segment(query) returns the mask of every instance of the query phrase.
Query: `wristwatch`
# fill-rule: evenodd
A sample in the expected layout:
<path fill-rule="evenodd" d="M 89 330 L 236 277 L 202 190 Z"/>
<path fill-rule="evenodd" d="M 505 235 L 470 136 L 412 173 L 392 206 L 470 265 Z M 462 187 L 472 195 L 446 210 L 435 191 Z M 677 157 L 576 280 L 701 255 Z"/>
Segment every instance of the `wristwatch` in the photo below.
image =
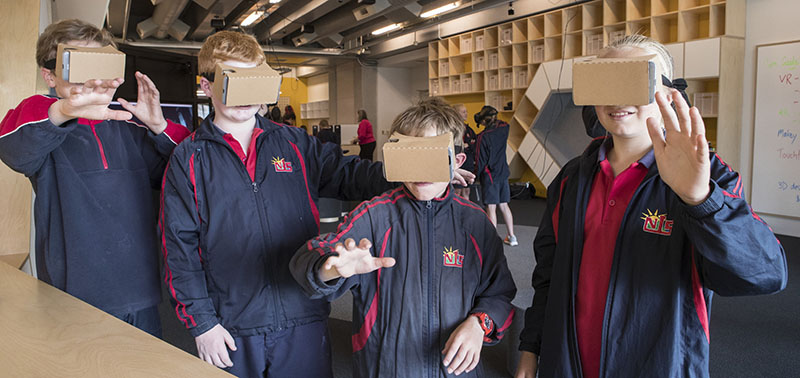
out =
<path fill-rule="evenodd" d="M 489 336 L 493 331 L 494 325 L 492 319 L 485 313 L 481 312 L 477 312 L 470 315 L 477 317 L 480 325 L 484 332 L 484 336 Z"/>

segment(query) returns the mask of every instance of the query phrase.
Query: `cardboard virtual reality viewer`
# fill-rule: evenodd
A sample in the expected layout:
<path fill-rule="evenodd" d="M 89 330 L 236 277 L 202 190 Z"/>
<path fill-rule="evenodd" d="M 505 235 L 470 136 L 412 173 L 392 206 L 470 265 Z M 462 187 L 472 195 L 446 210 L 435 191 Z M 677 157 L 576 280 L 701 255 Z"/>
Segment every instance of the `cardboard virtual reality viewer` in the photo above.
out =
<path fill-rule="evenodd" d="M 73 46 L 64 44 L 59 44 L 57 49 L 55 71 L 57 76 L 71 83 L 82 83 L 90 80 L 99 79 L 109 79 L 124 78 L 125 74 L 125 54 L 110 45 L 98 48 Z"/>
<path fill-rule="evenodd" d="M 383 146 L 384 162 L 384 175 L 389 182 L 450 182 L 453 177 L 455 162 L 453 135 L 448 133 L 432 137 L 412 137 L 394 132 Z"/>
<path fill-rule="evenodd" d="M 216 97 L 220 99 L 225 106 L 234 106 L 277 103 L 282 78 L 279 73 L 265 63 L 255 67 L 249 68 L 234 67 L 218 63 L 215 68 L 214 81 L 212 89 Z"/>
<path fill-rule="evenodd" d="M 577 105 L 621 105 L 640 106 L 652 103 L 655 99 L 655 94 L 660 88 L 662 84 L 661 74 L 655 61 L 656 55 L 651 55 L 642 57 L 626 58 L 595 58 L 573 63 L 573 102 Z"/>

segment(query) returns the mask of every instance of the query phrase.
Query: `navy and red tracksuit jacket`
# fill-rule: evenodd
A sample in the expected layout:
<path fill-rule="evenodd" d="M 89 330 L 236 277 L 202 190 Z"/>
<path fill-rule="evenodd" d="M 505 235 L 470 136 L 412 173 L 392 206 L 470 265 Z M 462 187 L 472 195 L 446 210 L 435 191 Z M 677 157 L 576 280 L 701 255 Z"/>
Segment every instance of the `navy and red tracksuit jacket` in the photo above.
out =
<path fill-rule="evenodd" d="M 510 172 L 506 156 L 507 143 L 510 129 L 507 123 L 498 120 L 495 127 L 488 127 L 478 134 L 475 150 L 476 171 L 475 172 L 480 178 L 481 185 L 487 186 L 509 181 Z"/>
<path fill-rule="evenodd" d="M 309 299 L 291 276 L 288 264 L 296 249 L 319 233 L 319 215 L 317 201 L 319 197 L 335 197 L 348 200 L 368 198 L 393 187 L 383 179 L 382 165 L 352 157 L 344 157 L 336 144 L 322 143 L 299 128 L 282 126 L 257 115 L 247 167 L 226 139 L 231 138 L 212 123 L 213 113 L 201 125 L 195 133 L 176 148 L 165 173 L 160 228 L 163 252 L 165 282 L 174 304 L 176 315 L 195 337 L 220 324 L 234 336 L 248 336 L 287 328 L 328 318 L 329 308 L 327 301 Z"/>
<path fill-rule="evenodd" d="M 710 302 L 714 293 L 726 296 L 765 294 L 778 292 L 786 286 L 787 272 L 784 250 L 770 229 L 751 209 L 744 198 L 741 177 L 712 152 L 711 163 L 710 197 L 698 206 L 688 206 L 661 180 L 656 163 L 652 165 L 630 201 L 617 235 L 603 322 L 599 377 L 708 377 Z M 570 161 L 548 187 L 547 209 L 534 242 L 536 264 L 531 281 L 535 290 L 532 306 L 527 311 L 519 349 L 539 354 L 539 377 L 582 377 L 582 371 L 574 316 L 576 291 L 583 247 L 584 221 L 592 183 L 599 166 L 598 151 L 604 137 L 593 141 L 583 155 Z"/>
<path fill-rule="evenodd" d="M 511 304 L 516 288 L 506 263 L 502 243 L 487 216 L 478 206 L 453 194 L 450 188 L 443 197 L 428 201 L 417 201 L 403 186 L 359 205 L 344 221 L 337 232 L 314 238 L 299 249 L 291 264 L 292 274 L 311 297 L 332 300 L 351 290 L 354 298 L 353 324 L 354 376 L 359 377 L 448 377 L 441 352 L 451 334 L 471 313 L 482 312 L 488 314 L 495 324 L 494 331 L 484 341 L 489 344 L 498 343 L 511 323 L 513 308 Z M 335 244 L 349 238 L 358 241 L 365 238 L 371 241 L 373 256 L 396 258 L 396 266 L 323 283 L 317 273 L 327 258 L 335 254 Z M 479 366 L 466 377 L 482 377 L 482 370 Z"/>
<path fill-rule="evenodd" d="M 48 109 L 58 98 L 36 95 L 23 100 L 16 108 L 9 111 L 0 125 L 0 159 L 14 170 L 28 177 L 36 194 L 34 209 L 36 267 L 40 279 L 105 311 L 122 315 L 156 305 L 161 299 L 158 275 L 158 242 L 156 230 L 157 201 L 152 189 L 159 189 L 164 168 L 174 147 L 190 133 L 184 126 L 169 122 L 165 132 L 155 135 L 145 127 L 131 122 L 117 121 L 72 120 L 58 126 L 52 124 L 48 117 Z"/>

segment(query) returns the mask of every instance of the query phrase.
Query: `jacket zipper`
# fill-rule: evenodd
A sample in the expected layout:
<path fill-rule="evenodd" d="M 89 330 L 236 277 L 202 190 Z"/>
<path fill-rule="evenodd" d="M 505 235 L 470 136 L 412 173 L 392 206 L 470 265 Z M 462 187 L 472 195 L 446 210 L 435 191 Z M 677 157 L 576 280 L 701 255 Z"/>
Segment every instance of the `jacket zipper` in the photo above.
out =
<path fill-rule="evenodd" d="M 104 169 L 104 170 L 108 170 L 108 165 L 106 157 L 102 143 L 96 131 L 95 126 L 93 123 L 91 126 L 90 126 L 95 138 L 98 145 L 99 150 Z"/>
<path fill-rule="evenodd" d="M 609 327 L 610 329 L 609 320 L 613 298 L 613 293 L 615 290 L 617 278 L 617 272 L 619 261 L 619 245 L 622 239 L 621 237 L 625 224 L 624 219 L 627 219 L 628 215 L 631 210 L 631 205 L 646 183 L 644 179 L 633 195 L 623 216 L 623 221 L 620 226 L 616 240 L 608 288 L 603 321 L 603 327 L 601 341 L 600 377 L 608 376 L 605 371 L 608 337 Z M 652 180 L 652 176 L 650 179 L 646 179 L 647 181 Z"/>
<path fill-rule="evenodd" d="M 428 200 L 426 203 L 427 227 L 428 239 L 428 250 L 427 248 L 428 262 L 427 266 L 428 268 L 428 312 L 427 326 L 428 334 L 428 345 L 434 346 L 433 324 L 432 320 L 433 312 L 433 287 L 434 271 L 435 267 L 434 262 L 433 236 L 432 201 Z M 433 357 L 430 356 L 437 355 L 434 353 L 429 353 L 429 366 L 433 369 L 428 371 L 433 374 L 430 376 L 435 377 L 438 370 L 438 365 Z"/>

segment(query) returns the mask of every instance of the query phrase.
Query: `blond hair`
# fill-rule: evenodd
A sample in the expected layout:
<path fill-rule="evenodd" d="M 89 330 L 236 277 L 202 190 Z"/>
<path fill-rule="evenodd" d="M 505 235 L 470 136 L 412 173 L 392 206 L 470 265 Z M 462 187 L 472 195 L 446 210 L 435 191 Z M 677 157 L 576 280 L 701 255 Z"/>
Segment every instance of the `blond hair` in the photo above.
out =
<path fill-rule="evenodd" d="M 201 75 L 209 75 L 214 73 L 216 64 L 225 61 L 234 60 L 249 63 L 254 63 L 258 65 L 266 61 L 263 50 L 257 41 L 253 36 L 239 32 L 231 31 L 220 31 L 206 38 L 198 54 L 198 70 Z"/>
<path fill-rule="evenodd" d="M 442 99 L 434 97 L 421 101 L 415 105 L 407 109 L 402 113 L 396 117 L 392 124 L 390 133 L 398 132 L 404 135 L 413 136 L 420 136 L 424 134 L 425 130 L 432 127 L 436 130 L 437 135 L 441 135 L 451 131 L 453 135 L 455 146 L 461 147 L 463 143 L 464 124 L 456 110 Z"/>
<path fill-rule="evenodd" d="M 654 54 L 658 57 L 658 61 L 661 66 L 662 74 L 670 80 L 673 80 L 674 70 L 674 66 L 673 59 L 671 55 L 664 45 L 653 39 L 639 34 L 634 34 L 626 36 L 611 43 L 598 54 L 598 57 L 602 58 L 615 51 L 634 49 L 640 49 L 650 54 Z"/>
<path fill-rule="evenodd" d="M 59 43 L 66 43 L 72 41 L 77 41 L 96 42 L 103 46 L 111 45 L 116 47 L 111 34 L 107 30 L 98 28 L 92 24 L 76 19 L 66 19 L 49 25 L 39 37 L 37 41 L 36 54 L 36 62 L 39 67 L 44 67 L 47 61 L 57 58 L 56 57 L 57 48 Z"/>

